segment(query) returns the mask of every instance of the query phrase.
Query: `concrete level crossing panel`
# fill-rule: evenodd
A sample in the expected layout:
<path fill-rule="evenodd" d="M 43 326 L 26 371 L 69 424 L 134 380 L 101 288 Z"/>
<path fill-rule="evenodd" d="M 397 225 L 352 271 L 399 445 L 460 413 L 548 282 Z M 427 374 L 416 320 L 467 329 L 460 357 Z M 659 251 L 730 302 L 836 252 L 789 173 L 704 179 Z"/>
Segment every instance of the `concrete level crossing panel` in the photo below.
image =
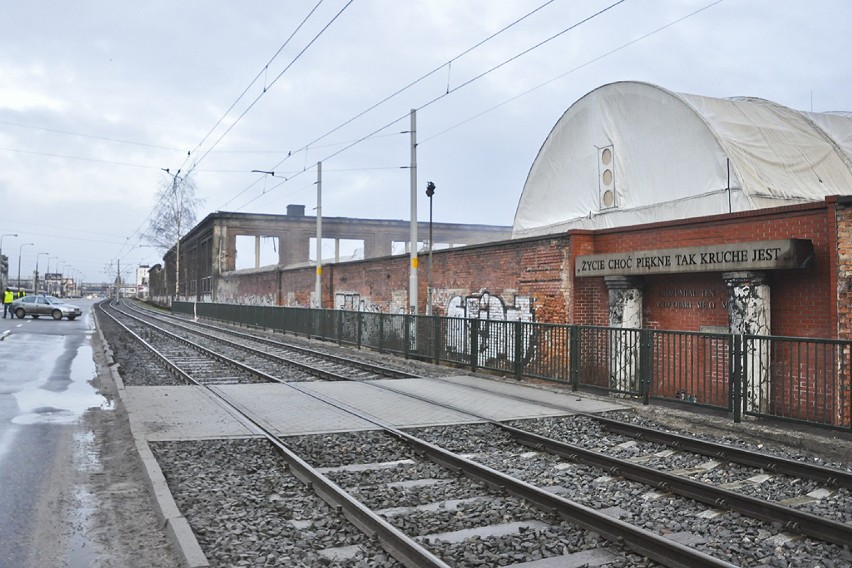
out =
<path fill-rule="evenodd" d="M 568 415 L 580 412 L 600 412 L 625 408 L 624 406 L 601 401 L 571 393 L 564 394 L 527 386 L 467 376 L 460 376 L 435 379 L 401 379 L 376 381 L 396 391 L 433 400 L 440 403 L 493 420 L 502 421 Z"/>
<path fill-rule="evenodd" d="M 334 400 L 343 405 L 357 409 L 385 423 L 401 428 L 410 427 L 419 427 L 476 422 L 478 418 L 459 412 L 438 406 L 426 401 L 419 400 L 404 393 L 395 392 L 383 387 L 388 385 L 393 386 L 399 381 L 391 379 L 387 381 L 343 382 L 322 382 L 300 383 L 300 387 L 307 389 L 325 398 Z M 422 379 L 409 379 L 417 381 Z"/>
<path fill-rule="evenodd" d="M 259 418 L 262 424 L 278 435 L 282 436 L 375 429 L 376 425 L 361 419 L 339 408 L 334 407 L 316 398 L 297 389 L 304 389 L 316 383 L 299 382 L 296 388 L 281 384 L 224 385 L 215 388 L 240 408 Z"/>
<path fill-rule="evenodd" d="M 174 386 L 160 387 L 147 386 L 143 387 L 126 387 L 123 400 L 135 432 L 149 441 L 175 440 L 250 436 L 253 432 L 244 425 L 218 400 L 202 387 L 192 386 Z"/>
<path fill-rule="evenodd" d="M 590 413 L 597 413 L 628 409 L 624 405 L 605 400 L 600 400 L 589 396 L 585 393 L 568 391 L 567 389 L 545 388 L 538 388 L 515 382 L 510 382 L 466 375 L 432 378 L 431 380 L 453 384 L 455 386 L 487 391 L 502 396 L 544 404 L 557 407 L 562 410 L 561 414 Z"/>

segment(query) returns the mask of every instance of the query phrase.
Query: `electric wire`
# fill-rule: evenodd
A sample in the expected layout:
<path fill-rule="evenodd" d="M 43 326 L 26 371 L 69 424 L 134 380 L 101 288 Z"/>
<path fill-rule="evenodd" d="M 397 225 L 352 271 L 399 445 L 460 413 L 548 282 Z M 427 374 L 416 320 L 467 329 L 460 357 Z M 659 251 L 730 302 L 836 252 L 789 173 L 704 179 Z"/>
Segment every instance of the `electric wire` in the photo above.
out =
<path fill-rule="evenodd" d="M 515 26 L 555 1 L 549 0 L 546 2 L 463 51 L 448 61 L 429 71 L 375 103 L 369 107 L 300 148 L 294 152 L 304 151 L 310 148 L 316 149 L 316 143 L 344 127 L 426 79 L 445 67 L 449 67 L 453 62 L 470 53 L 479 47 Z M 283 163 L 290 155 L 289 153 L 286 157 L 272 167 L 273 170 Z"/>
<path fill-rule="evenodd" d="M 497 70 L 572 30 L 615 8 L 628 0 L 618 0 L 608 6 L 554 34 L 532 46 L 520 52 L 466 81 L 419 106 L 416 110 L 421 110 L 464 88 Z M 408 113 L 397 118 L 325 157 L 321 161 L 326 161 L 331 159 L 385 130 L 409 116 Z M 286 180 L 246 203 L 242 207 L 246 206 L 276 188 L 284 184 Z M 291 156 L 288 155 L 274 166 L 273 170 Z M 295 174 L 291 179 L 300 174 Z"/>
<path fill-rule="evenodd" d="M 201 162 L 209 155 L 210 151 L 218 145 L 221 141 L 240 121 L 255 105 L 278 81 L 304 54 L 329 28 L 355 0 L 349 0 L 326 24 L 290 62 L 249 105 L 228 127 L 211 146 L 190 168 L 188 173 L 191 173 L 197 166 Z"/>
<path fill-rule="evenodd" d="M 549 0 L 541 5 L 466 49 L 448 61 L 429 71 L 370 106 L 317 138 L 296 150 L 289 151 L 287 155 L 268 169 L 273 171 L 279 168 L 287 159 L 300 152 L 306 152 L 310 149 L 315 150 L 329 145 L 314 146 L 315 144 L 346 126 L 426 79 L 452 63 L 515 26 L 554 2 L 556 0 Z M 256 185 L 257 181 L 240 190 L 237 194 L 222 205 L 224 207 Z M 374 136 L 369 136 L 360 138 L 354 141 L 359 143 L 371 138 L 396 135 L 396 133 L 384 135 L 379 135 L 377 130 Z M 330 145 L 347 144 L 350 142 L 343 142 Z"/>
<path fill-rule="evenodd" d="M 45 152 L 0 147 L 0 151 L 5 151 L 33 155 L 82 161 L 105 164 L 144 169 L 157 169 L 156 167 L 144 164 L 137 164 L 125 162 L 114 161 L 99 159 L 49 153 Z"/>
<path fill-rule="evenodd" d="M 536 90 L 622 50 L 713 7 L 719 4 L 725 0 L 717 0 L 694 11 L 640 36 L 567 71 L 551 79 L 517 95 L 442 131 L 417 142 L 419 146 L 451 130 Z M 569 28 L 560 32 L 538 44 L 495 66 L 420 106 L 417 110 L 425 108 L 438 101 L 457 90 L 483 77 L 487 74 L 496 70 L 520 56 L 561 35 L 571 29 Z M 334 153 L 325 157 L 320 161 L 327 161 L 372 136 L 386 129 L 409 116 L 406 114 L 398 118 Z M 621 0 L 571 27 L 573 28 L 610 9 L 626 0 Z M 243 205 L 248 205 L 251 201 Z"/>
<path fill-rule="evenodd" d="M 424 144 L 448 132 L 535 91 L 622 50 L 700 13 L 719 4 L 725 0 L 717 0 L 690 13 L 668 23 L 598 56 L 568 70 L 548 80 L 522 92 L 491 107 L 432 135 L 418 142 Z"/>
<path fill-rule="evenodd" d="M 319 0 L 298 25 L 254 78 L 213 126 L 202 139 L 188 155 L 187 160 L 190 155 L 194 155 L 239 102 L 254 85 L 262 75 L 264 75 L 268 69 L 270 64 L 277 58 L 298 32 L 306 23 L 323 2 L 323 0 Z M 270 85 L 263 88 L 264 94 L 267 90 Z M 186 158 L 181 168 L 182 169 L 186 164 Z"/>
<path fill-rule="evenodd" d="M 3 125 L 54 133 L 59 134 L 99 140 L 130 145 L 134 145 L 144 147 L 169 151 L 180 151 L 180 148 L 169 147 L 165 146 L 133 141 L 100 136 L 43 127 L 28 125 L 7 121 L 0 120 L 0 125 Z"/>
<path fill-rule="evenodd" d="M 193 150 L 189 151 L 178 171 L 182 170 L 190 157 L 194 155 L 204 143 L 263 74 L 315 12 L 324 0 L 319 0 L 265 65 L 261 70 L 196 146 Z M 275 80 L 264 88 L 261 94 L 243 112 L 202 156 L 199 160 L 196 161 L 187 173 L 185 177 L 191 174 L 193 169 L 200 163 L 245 115 L 280 77 L 283 73 L 283 70 Z M 142 238 L 141 231 L 158 209 L 161 203 L 159 199 L 153 206 L 150 212 L 142 222 L 127 239 L 138 236 L 137 241 Z M 354 0 L 349 0 L 342 10 L 320 31 L 308 45 L 308 48 L 328 27 Z M 307 50 L 306 46 L 285 69 L 285 71 Z M 118 254 L 123 252 L 124 246 Z"/>

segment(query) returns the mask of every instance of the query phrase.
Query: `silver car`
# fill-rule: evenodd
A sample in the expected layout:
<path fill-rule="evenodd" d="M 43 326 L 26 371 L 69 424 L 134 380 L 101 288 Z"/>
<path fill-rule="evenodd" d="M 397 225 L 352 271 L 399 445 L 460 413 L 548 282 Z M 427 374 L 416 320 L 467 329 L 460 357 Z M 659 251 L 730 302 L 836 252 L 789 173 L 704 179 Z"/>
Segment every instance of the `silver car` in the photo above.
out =
<path fill-rule="evenodd" d="M 39 294 L 24 297 L 14 300 L 11 305 L 12 313 L 18 318 L 22 319 L 28 315 L 37 318 L 42 315 L 50 315 L 54 320 L 59 320 L 66 316 L 70 321 L 83 314 L 81 309 L 74 305 L 66 303 L 60 299 L 49 295 Z"/>

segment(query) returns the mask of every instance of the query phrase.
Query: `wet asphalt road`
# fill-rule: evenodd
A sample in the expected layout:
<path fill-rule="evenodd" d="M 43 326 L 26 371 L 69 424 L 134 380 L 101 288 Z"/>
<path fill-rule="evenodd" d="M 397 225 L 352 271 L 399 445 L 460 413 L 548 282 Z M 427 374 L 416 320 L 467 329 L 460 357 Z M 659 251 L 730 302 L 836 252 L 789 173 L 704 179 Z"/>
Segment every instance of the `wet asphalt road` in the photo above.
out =
<path fill-rule="evenodd" d="M 69 300 L 83 309 L 84 316 L 74 321 L 55 321 L 50 318 L 0 319 L 0 334 L 9 331 L 0 343 L 0 510 L 3 520 L 0 524 L 0 566 L 35 566 L 45 554 L 45 547 L 67 548 L 58 554 L 67 559 L 80 556 L 70 548 L 81 539 L 75 534 L 84 528 L 79 519 L 66 523 L 55 517 L 64 515 L 59 504 L 55 502 L 57 480 L 74 479 L 74 469 L 84 463 L 84 456 L 75 455 L 75 439 L 79 438 L 80 417 L 89 408 L 107 404 L 88 382 L 95 376 L 96 371 L 92 356 L 91 338 L 94 326 L 90 300 Z M 77 529 L 64 529 L 50 543 L 33 536 L 42 534 L 45 519 L 55 526 L 77 525 Z"/>

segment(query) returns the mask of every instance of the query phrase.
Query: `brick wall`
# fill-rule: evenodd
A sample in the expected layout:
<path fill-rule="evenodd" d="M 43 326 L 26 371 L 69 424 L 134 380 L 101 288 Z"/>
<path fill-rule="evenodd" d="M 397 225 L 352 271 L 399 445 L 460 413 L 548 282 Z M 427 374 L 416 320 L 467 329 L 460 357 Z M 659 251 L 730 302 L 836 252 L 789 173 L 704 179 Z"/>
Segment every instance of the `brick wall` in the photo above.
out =
<path fill-rule="evenodd" d="M 836 225 L 837 253 L 837 266 L 835 286 L 837 298 L 837 310 L 838 324 L 837 333 L 839 339 L 852 339 L 852 204 L 837 205 Z"/>
<path fill-rule="evenodd" d="M 772 331 L 776 335 L 828 338 L 852 336 L 852 205 L 840 207 L 835 233 L 834 202 L 819 203 L 640 226 L 516 240 L 433 252 L 432 280 L 434 289 L 433 313 L 444 316 L 452 299 L 488 294 L 501 300 L 508 312 L 518 298 L 529 298 L 535 322 L 608 325 L 607 289 L 603 278 L 574 278 L 574 257 L 583 255 L 793 238 L 812 240 L 816 258 L 806 270 L 776 271 L 770 275 Z M 720 273 L 651 276 L 644 278 L 644 327 L 689 331 L 727 327 L 727 290 Z M 409 279 L 409 256 L 398 256 L 324 266 L 322 284 L 324 306 L 396 313 L 407 311 Z M 315 283 L 314 267 L 280 271 L 276 268 L 242 271 L 221 278 L 217 288 L 217 302 L 310 307 Z M 425 313 L 428 278 L 428 255 L 419 255 L 419 312 Z M 836 270 L 838 250 L 843 260 Z"/>
<path fill-rule="evenodd" d="M 832 338 L 836 332 L 834 269 L 835 264 L 833 202 L 818 203 L 696 219 L 598 231 L 593 234 L 592 241 L 581 254 L 596 254 L 697 246 L 780 239 L 810 239 L 813 243 L 815 259 L 806 270 L 770 271 L 772 333 L 778 335 Z M 719 272 L 693 275 L 667 275 L 647 277 L 643 315 L 648 327 L 697 331 L 703 326 L 727 326 L 727 315 L 719 307 L 726 299 L 727 292 Z M 578 287 L 573 300 L 584 316 L 586 307 L 599 312 L 605 304 L 605 291 L 593 282 Z M 662 293 L 680 291 L 695 292 L 696 296 L 681 296 L 682 300 L 691 302 L 691 307 L 674 307 L 661 301 L 679 299 L 675 296 L 663 298 Z M 606 321 L 595 315 L 596 322 Z M 581 280 L 603 280 L 598 277 Z M 708 302 L 699 306 L 698 301 Z"/>

